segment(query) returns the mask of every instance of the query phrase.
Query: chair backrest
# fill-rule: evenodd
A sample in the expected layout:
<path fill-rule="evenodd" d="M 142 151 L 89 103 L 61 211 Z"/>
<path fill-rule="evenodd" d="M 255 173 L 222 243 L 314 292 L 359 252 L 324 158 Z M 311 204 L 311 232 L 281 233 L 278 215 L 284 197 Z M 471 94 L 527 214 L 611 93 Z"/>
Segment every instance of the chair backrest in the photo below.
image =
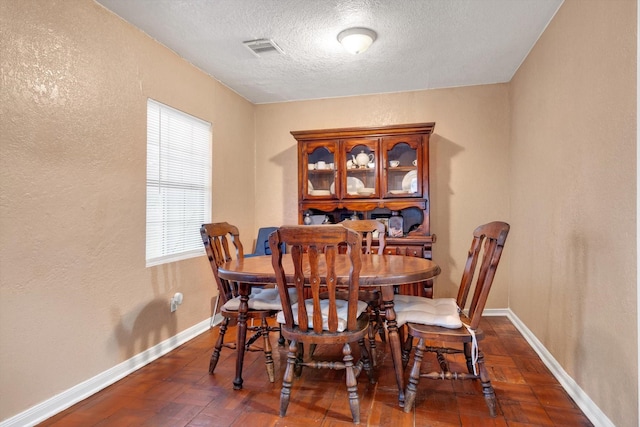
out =
<path fill-rule="evenodd" d="M 200 230 L 204 246 L 213 271 L 213 273 L 223 304 L 238 295 L 238 291 L 237 284 L 218 277 L 218 267 L 233 259 L 231 249 L 228 240 L 232 241 L 236 259 L 244 259 L 243 246 L 239 237 L 239 232 L 237 227 L 226 222 L 217 223 L 203 224 Z"/>
<path fill-rule="evenodd" d="M 372 254 L 373 231 L 378 231 L 378 254 L 380 255 L 384 254 L 384 250 L 386 245 L 386 234 L 385 225 L 380 221 L 371 219 L 369 220 L 355 220 L 345 219 L 339 223 L 347 228 L 359 232 L 365 240 L 365 246 L 363 249 L 365 254 Z"/>
<path fill-rule="evenodd" d="M 336 259 L 339 254 L 339 245 L 346 244 L 349 267 L 348 283 L 340 284 L 348 287 L 346 326 L 346 331 L 356 329 L 359 283 L 362 251 L 361 236 L 356 232 L 339 225 L 320 225 L 316 226 L 283 226 L 271 235 L 269 241 L 272 252 L 272 261 L 282 304 L 285 323 L 290 329 L 297 323 L 300 331 L 307 332 L 310 324 L 313 332 L 319 334 L 323 332 L 323 319 L 321 307 L 321 294 L 329 299 L 324 301 L 322 305 L 328 305 L 327 320 L 324 329 L 335 333 L 338 329 L 338 317 L 336 301 L 337 282 L 336 267 Z M 313 312 L 310 318 L 306 304 L 298 304 L 297 318 L 294 318 L 294 312 L 287 288 L 289 286 L 295 286 L 298 295 L 304 295 L 304 286 L 309 287 L 311 291 Z M 289 246 L 294 271 L 285 272 L 282 262 L 282 242 Z M 287 273 L 294 281 L 287 281 Z"/>
<path fill-rule="evenodd" d="M 472 243 L 468 255 L 457 298 L 458 307 L 465 308 L 469 293 L 473 287 L 472 298 L 468 308 L 471 328 L 476 329 L 480 321 L 503 249 L 510 227 L 506 222 L 492 222 L 478 227 L 474 230 Z M 476 266 L 481 258 L 479 271 L 476 275 Z"/>

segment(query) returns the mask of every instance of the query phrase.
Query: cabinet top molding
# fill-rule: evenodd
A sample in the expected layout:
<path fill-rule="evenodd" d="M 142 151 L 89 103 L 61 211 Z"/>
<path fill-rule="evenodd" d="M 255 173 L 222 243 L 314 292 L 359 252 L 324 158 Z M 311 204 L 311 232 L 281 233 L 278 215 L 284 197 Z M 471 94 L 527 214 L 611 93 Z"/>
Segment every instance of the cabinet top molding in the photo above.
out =
<path fill-rule="evenodd" d="M 369 136 L 380 136 L 391 135 L 414 134 L 418 133 L 429 134 L 433 133 L 435 122 L 427 122 L 429 123 L 407 124 L 372 127 L 358 127 L 314 130 L 294 131 L 290 132 L 296 140 L 308 140 L 332 138 L 343 138 Z"/>

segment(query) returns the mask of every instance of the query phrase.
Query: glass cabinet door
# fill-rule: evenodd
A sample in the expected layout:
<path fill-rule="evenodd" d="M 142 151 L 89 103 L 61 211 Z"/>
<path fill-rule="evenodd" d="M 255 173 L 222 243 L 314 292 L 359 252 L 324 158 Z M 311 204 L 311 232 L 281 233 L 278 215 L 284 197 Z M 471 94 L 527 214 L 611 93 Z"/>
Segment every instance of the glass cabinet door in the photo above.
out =
<path fill-rule="evenodd" d="M 422 171 L 423 165 L 421 164 L 422 154 L 422 147 L 419 136 L 412 135 L 404 137 L 400 136 L 383 138 L 382 144 L 383 158 L 383 173 L 382 177 L 383 191 L 386 197 L 422 197 Z"/>
<path fill-rule="evenodd" d="M 344 186 L 342 196 L 345 198 L 370 198 L 379 197 L 379 187 L 378 172 L 380 163 L 378 145 L 378 139 L 354 139 L 343 141 L 346 164 Z"/>
<path fill-rule="evenodd" d="M 337 141 L 315 141 L 307 144 L 305 153 L 303 153 L 306 169 L 304 174 L 306 179 L 303 180 L 303 196 L 305 199 L 326 198 L 336 198 L 336 159 Z"/>

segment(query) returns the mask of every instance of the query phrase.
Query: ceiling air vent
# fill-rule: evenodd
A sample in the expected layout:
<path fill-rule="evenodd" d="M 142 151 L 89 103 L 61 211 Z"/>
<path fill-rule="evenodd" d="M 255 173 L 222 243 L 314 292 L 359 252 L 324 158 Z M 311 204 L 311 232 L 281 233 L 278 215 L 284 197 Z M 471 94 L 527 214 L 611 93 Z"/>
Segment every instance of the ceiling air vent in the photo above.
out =
<path fill-rule="evenodd" d="M 257 40 L 244 41 L 243 44 L 252 51 L 253 54 L 259 57 L 266 54 L 282 54 L 284 53 L 280 47 L 271 39 L 255 39 Z"/>

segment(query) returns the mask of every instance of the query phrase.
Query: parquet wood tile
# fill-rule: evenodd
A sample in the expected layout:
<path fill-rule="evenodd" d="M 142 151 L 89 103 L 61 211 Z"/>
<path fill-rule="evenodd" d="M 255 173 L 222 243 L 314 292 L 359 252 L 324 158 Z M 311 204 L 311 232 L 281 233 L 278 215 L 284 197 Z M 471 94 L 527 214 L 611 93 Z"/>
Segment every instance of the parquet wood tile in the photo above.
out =
<path fill-rule="evenodd" d="M 572 409 L 577 408 L 575 404 L 562 387 L 558 385 L 552 385 L 545 387 L 534 387 L 533 390 L 539 401 L 543 406 Z"/>
<path fill-rule="evenodd" d="M 509 401 L 503 400 L 499 402 L 499 405 L 502 413 L 509 426 L 516 423 L 522 423 L 540 426 L 552 426 L 554 425 L 542 405 L 537 402 L 533 403 L 527 402 Z"/>
<path fill-rule="evenodd" d="M 577 408 L 571 409 L 549 407 L 545 409 L 555 426 L 568 426 L 585 427 L 593 425 L 582 412 Z"/>
<path fill-rule="evenodd" d="M 517 367 L 513 366 L 503 365 L 496 363 L 493 361 L 486 361 L 490 375 L 491 380 L 493 385 L 494 382 L 498 383 L 500 382 L 512 384 L 526 384 L 526 381 L 521 372 Z"/>
<path fill-rule="evenodd" d="M 251 427 L 255 426 L 322 427 L 353 426 L 344 384 L 344 371 L 304 369 L 302 376 L 294 381 L 287 417 L 279 418 L 280 392 L 286 359 L 286 349 L 277 346 L 277 336 L 272 336 L 276 382 L 269 383 L 261 352 L 246 352 L 243 375 L 245 388 L 233 391 L 232 381 L 235 375 L 235 353 L 229 349 L 223 351 L 214 375 L 208 375 L 209 358 L 219 330 L 215 327 L 105 389 L 40 424 L 44 427 L 135 426 L 208 427 L 217 426 Z M 506 317 L 485 317 L 481 326 L 487 335 L 481 344 L 498 403 L 498 417 L 490 419 L 479 382 L 473 381 L 449 381 L 420 379 L 414 410 L 407 414 L 398 406 L 396 386 L 388 344 L 377 340 L 377 384 L 369 384 L 365 373 L 358 378 L 362 426 L 486 427 L 593 426 L 572 400 L 522 336 Z M 434 355 L 426 354 L 422 366 L 422 371 L 440 370 Z M 456 355 L 453 364 L 465 371 L 465 361 Z M 317 352 L 340 352 L 337 348 L 317 348 Z M 235 328 L 231 328 L 227 334 L 235 335 Z"/>
<path fill-rule="evenodd" d="M 537 396 L 529 385 L 525 383 L 521 384 L 513 383 L 495 383 L 492 381 L 496 394 L 499 395 L 501 400 L 523 402 L 530 402 L 534 403 L 538 402 Z"/>
<path fill-rule="evenodd" d="M 523 357 L 513 358 L 513 361 L 520 371 L 524 373 L 540 373 L 553 378 L 549 370 L 540 359 L 536 356 L 537 357 Z"/>
<path fill-rule="evenodd" d="M 441 411 L 432 408 L 428 410 L 421 408 L 416 408 L 414 424 L 409 424 L 418 427 L 456 427 L 461 425 L 461 418 L 459 412 L 451 412 Z"/>
<path fill-rule="evenodd" d="M 504 418 L 498 417 L 489 420 L 486 416 L 465 414 L 460 414 L 460 425 L 464 425 L 466 427 L 501 427 L 512 426 Z"/>

